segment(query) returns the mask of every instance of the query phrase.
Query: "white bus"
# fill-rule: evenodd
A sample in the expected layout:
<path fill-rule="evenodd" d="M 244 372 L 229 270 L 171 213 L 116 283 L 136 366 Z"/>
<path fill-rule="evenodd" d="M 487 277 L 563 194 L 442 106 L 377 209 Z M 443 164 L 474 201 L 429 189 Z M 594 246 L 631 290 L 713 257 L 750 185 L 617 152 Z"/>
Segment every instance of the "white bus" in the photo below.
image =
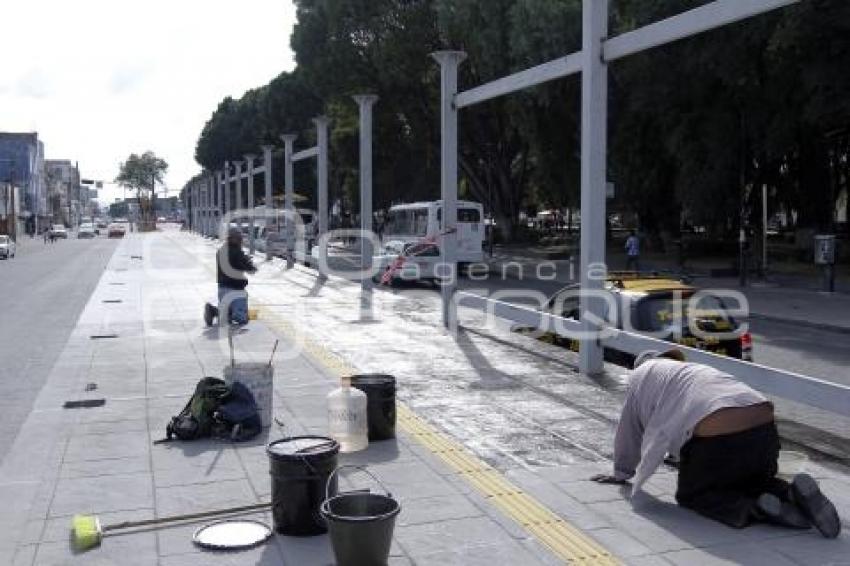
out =
<path fill-rule="evenodd" d="M 409 243 L 418 243 L 430 237 L 435 237 L 438 246 L 443 232 L 442 213 L 442 200 L 396 205 L 389 209 L 382 233 L 382 243 L 386 245 L 392 242 Z M 457 201 L 457 251 L 456 259 L 458 263 L 475 263 L 482 262 L 484 258 L 483 250 L 485 238 L 485 231 L 483 217 L 483 206 L 479 203 L 468 201 Z"/>

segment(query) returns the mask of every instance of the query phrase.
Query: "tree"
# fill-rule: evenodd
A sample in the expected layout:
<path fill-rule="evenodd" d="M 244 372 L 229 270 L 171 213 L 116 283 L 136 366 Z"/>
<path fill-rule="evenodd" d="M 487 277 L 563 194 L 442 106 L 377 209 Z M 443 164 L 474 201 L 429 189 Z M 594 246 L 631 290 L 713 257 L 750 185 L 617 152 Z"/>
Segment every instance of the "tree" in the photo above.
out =
<path fill-rule="evenodd" d="M 116 182 L 121 185 L 135 191 L 139 203 L 142 221 L 151 221 L 152 210 L 151 202 L 157 183 L 162 183 L 168 168 L 167 162 L 163 159 L 158 157 L 151 151 L 147 151 L 140 155 L 134 153 L 129 156 L 125 162 L 121 163 Z"/>

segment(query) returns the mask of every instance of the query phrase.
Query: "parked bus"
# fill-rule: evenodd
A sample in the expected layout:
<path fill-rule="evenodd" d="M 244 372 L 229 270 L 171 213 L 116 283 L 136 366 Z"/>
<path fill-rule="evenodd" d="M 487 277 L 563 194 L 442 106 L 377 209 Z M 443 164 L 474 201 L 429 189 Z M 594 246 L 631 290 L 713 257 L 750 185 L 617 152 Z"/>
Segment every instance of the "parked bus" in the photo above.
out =
<path fill-rule="evenodd" d="M 393 242 L 410 243 L 418 243 L 430 237 L 435 237 L 438 246 L 440 241 L 439 236 L 443 233 L 442 212 L 442 201 L 435 201 L 396 205 L 389 209 L 381 236 L 383 245 Z M 456 259 L 458 263 L 473 263 L 482 262 L 484 258 L 483 250 L 485 238 L 485 231 L 483 217 L 483 206 L 479 203 L 468 201 L 457 201 L 457 246 Z"/>

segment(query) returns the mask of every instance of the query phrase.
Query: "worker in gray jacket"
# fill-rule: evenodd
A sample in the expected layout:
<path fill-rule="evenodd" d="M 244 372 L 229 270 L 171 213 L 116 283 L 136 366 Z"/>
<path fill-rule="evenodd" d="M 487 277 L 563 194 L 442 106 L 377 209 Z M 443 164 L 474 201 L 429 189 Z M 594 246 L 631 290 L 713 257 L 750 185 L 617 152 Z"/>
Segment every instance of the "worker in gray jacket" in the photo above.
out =
<path fill-rule="evenodd" d="M 806 474 L 796 475 L 790 484 L 776 476 L 780 443 L 774 419 L 773 406 L 763 395 L 726 374 L 706 365 L 686 362 L 682 351 L 674 349 L 663 353 L 651 350 L 637 357 L 615 437 L 613 475 L 599 474 L 590 479 L 602 483 L 625 484 L 631 478 L 633 496 L 669 454 L 679 465 L 676 499 L 680 505 L 736 528 L 741 528 L 759 520 L 796 528 L 808 528 L 813 525 L 826 537 L 833 538 L 840 533 L 840 521 L 834 505 L 823 495 L 814 479 Z"/>

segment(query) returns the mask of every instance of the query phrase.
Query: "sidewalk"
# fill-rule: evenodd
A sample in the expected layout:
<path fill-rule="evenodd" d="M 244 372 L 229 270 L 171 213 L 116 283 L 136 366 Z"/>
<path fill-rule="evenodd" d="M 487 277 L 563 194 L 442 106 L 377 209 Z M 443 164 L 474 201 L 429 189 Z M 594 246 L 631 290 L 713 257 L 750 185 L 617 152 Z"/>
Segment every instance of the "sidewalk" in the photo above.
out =
<path fill-rule="evenodd" d="M 13 565 L 72 564 L 137 565 L 257 564 L 305 566 L 333 564 L 328 537 L 295 538 L 275 535 L 269 543 L 245 552 L 226 554 L 198 551 L 189 540 L 198 523 L 106 538 L 101 547 L 75 556 L 69 546 L 68 527 L 71 513 L 97 513 L 106 521 L 153 517 L 265 501 L 271 492 L 264 442 L 286 435 L 326 432 L 325 396 L 341 373 L 389 371 L 399 379 L 398 440 L 372 444 L 368 450 L 340 459 L 364 464 L 386 481 L 403 508 L 397 522 L 390 565 L 614 563 L 642 565 L 734 563 L 776 565 L 841 563 L 850 553 L 850 535 L 828 542 L 812 532 L 795 532 L 760 526 L 737 532 L 684 511 L 672 504 L 675 476 L 666 470 L 651 478 L 648 497 L 633 508 L 616 488 L 588 483 L 588 475 L 611 467 L 607 459 L 623 376 L 614 373 L 602 384 L 583 377 L 533 339 L 509 347 L 509 332 L 487 338 L 470 331 L 456 338 L 440 330 L 435 295 L 376 292 L 374 320 L 359 317 L 359 287 L 333 278 L 322 282 L 306 269 L 283 270 L 279 259 L 263 264 L 249 291 L 261 317 L 236 338 L 237 360 L 267 360 L 275 337 L 283 341 L 275 358 L 275 412 L 286 428 L 272 427 L 267 436 L 245 444 L 204 441 L 153 446 L 171 416 L 179 412 L 199 377 L 220 374 L 230 356 L 216 329 L 203 329 L 199 306 L 215 292 L 212 274 L 215 243 L 186 233 L 168 232 L 128 236 L 115 254 L 0 471 L 0 496 L 3 503 L 0 563 Z M 810 463 L 810 470 L 840 506 L 843 517 L 850 517 L 850 477 L 845 469 Z M 61 409 L 65 399 L 105 398 L 103 408 Z M 355 476 L 341 485 L 352 488 L 366 485 Z"/>
<path fill-rule="evenodd" d="M 751 280 L 748 286 L 742 289 L 737 278 L 725 277 L 708 277 L 708 271 L 697 271 L 691 282 L 702 289 L 729 289 L 742 292 L 749 300 L 751 317 L 778 322 L 789 323 L 841 333 L 850 333 L 850 293 L 843 292 L 843 287 L 839 285 L 839 292 L 827 293 L 818 290 L 818 282 L 780 275 L 769 278 L 767 282 Z M 576 282 L 579 268 L 577 255 L 572 259 L 550 259 L 534 250 L 528 252 L 497 249 L 489 263 L 491 274 L 504 278 L 518 278 L 519 273 L 524 280 L 538 278 L 538 268 L 544 277 L 550 277 L 554 271 L 556 281 L 565 285 Z M 652 258 L 644 261 L 643 270 L 658 270 L 662 273 L 677 273 L 670 263 Z M 624 260 L 619 261 L 615 257 L 612 261 L 614 266 L 624 264 Z"/>

